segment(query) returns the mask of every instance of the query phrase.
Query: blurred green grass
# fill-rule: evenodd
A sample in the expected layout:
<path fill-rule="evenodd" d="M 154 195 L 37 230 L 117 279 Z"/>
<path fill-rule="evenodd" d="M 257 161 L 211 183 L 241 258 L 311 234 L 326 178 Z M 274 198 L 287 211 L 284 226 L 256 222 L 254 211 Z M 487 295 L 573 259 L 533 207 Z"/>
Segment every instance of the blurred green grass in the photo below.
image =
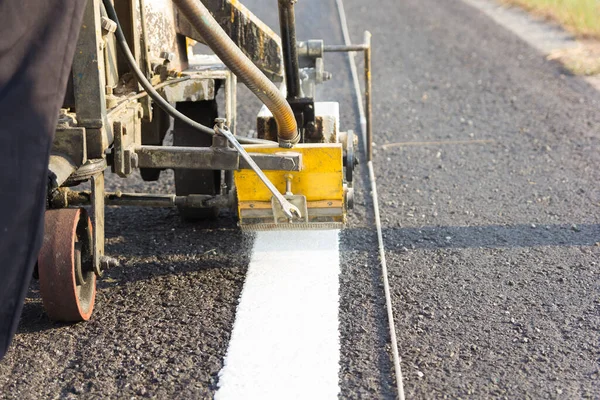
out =
<path fill-rule="evenodd" d="M 600 0 L 502 0 L 504 3 L 516 5 L 541 16 L 554 20 L 576 35 L 581 38 L 589 38 L 600 39 Z"/>

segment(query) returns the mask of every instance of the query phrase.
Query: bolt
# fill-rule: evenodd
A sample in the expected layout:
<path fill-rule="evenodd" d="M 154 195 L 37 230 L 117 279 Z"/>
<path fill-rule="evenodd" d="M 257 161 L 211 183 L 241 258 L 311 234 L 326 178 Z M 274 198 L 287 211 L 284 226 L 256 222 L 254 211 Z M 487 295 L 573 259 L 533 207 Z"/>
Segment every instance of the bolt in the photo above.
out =
<path fill-rule="evenodd" d="M 226 122 L 226 119 L 224 118 L 216 118 L 215 120 L 215 124 L 221 129 L 223 129 Z"/>
<path fill-rule="evenodd" d="M 175 54 L 171 52 L 165 51 L 161 51 L 160 54 L 160 58 L 165 60 L 166 61 L 170 62 L 171 61 L 175 58 Z"/>
<path fill-rule="evenodd" d="M 280 161 L 280 169 L 286 171 L 291 171 L 293 170 L 295 166 L 295 162 L 293 159 L 289 158 L 282 158 Z"/>
<path fill-rule="evenodd" d="M 293 195 L 292 190 L 292 182 L 293 178 L 292 174 L 287 174 L 283 177 L 286 179 L 286 195 Z"/>
<path fill-rule="evenodd" d="M 104 271 L 110 268 L 113 268 L 120 267 L 120 264 L 117 259 L 104 255 L 100 257 L 100 267 L 101 271 Z"/>

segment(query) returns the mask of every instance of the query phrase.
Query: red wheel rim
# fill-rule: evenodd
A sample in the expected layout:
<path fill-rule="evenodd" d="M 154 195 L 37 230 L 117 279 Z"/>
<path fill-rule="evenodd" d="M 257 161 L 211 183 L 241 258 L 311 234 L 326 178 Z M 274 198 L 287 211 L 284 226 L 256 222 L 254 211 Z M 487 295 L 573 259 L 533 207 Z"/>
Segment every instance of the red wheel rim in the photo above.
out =
<path fill-rule="evenodd" d="M 85 209 L 60 209 L 45 211 L 45 231 L 43 244 L 38 259 L 40 289 L 44 307 L 50 318 L 57 321 L 87 321 L 91 316 L 93 310 L 96 291 L 96 277 L 89 265 L 92 260 L 92 225 Z M 76 254 L 76 242 L 81 250 L 82 270 L 85 282 L 81 282 L 77 277 L 76 270 L 76 263 L 79 258 Z"/>

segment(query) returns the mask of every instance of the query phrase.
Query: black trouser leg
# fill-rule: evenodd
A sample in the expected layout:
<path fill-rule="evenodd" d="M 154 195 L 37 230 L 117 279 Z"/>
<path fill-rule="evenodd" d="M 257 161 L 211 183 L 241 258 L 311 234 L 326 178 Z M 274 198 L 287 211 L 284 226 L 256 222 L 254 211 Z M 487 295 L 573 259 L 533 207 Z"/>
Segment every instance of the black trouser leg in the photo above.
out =
<path fill-rule="evenodd" d="M 32 272 L 42 240 L 49 153 L 58 114 L 65 92 L 86 0 L 0 0 L 0 359 L 3 357 L 16 330 Z"/>

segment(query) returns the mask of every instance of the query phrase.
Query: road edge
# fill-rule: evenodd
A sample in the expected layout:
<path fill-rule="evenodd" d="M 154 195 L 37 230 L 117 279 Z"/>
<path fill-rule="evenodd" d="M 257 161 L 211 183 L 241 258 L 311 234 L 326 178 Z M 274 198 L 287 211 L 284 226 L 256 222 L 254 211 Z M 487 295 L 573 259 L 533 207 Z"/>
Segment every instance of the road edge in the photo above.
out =
<path fill-rule="evenodd" d="M 479 10 L 490 18 L 499 25 L 512 32 L 531 46 L 546 56 L 549 56 L 553 51 L 571 49 L 576 47 L 580 44 L 575 37 L 557 24 L 545 21 L 535 17 L 523 10 L 517 7 L 512 7 L 501 4 L 494 0 L 461 0 L 465 3 Z M 600 94 L 600 74 L 592 76 L 575 76 L 584 80 Z"/>

